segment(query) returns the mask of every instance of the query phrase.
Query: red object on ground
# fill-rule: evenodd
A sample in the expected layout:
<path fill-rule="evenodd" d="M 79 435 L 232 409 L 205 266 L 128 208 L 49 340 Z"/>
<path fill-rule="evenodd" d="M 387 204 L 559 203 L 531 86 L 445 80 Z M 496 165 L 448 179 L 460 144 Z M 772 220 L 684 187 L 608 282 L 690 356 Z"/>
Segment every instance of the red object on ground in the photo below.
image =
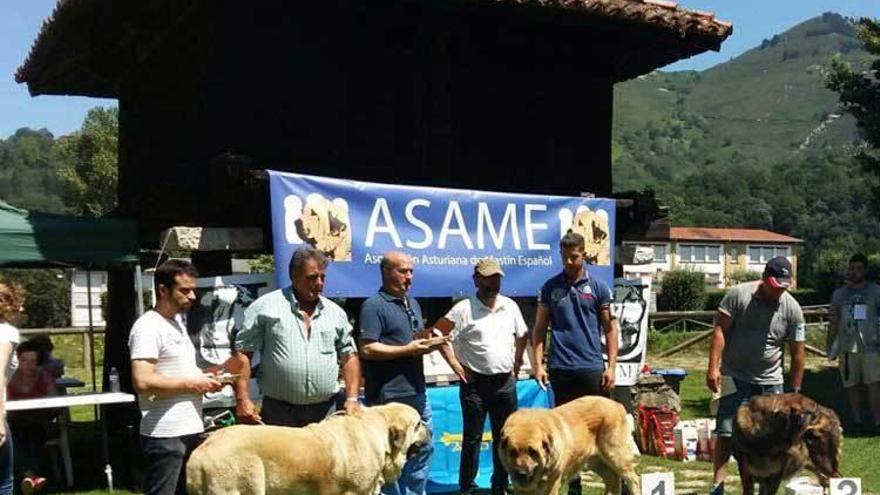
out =
<path fill-rule="evenodd" d="M 674 442 L 674 428 L 680 419 L 677 412 L 665 408 L 639 407 L 638 409 L 639 415 L 639 446 L 643 453 L 655 455 L 666 458 L 674 456 L 675 447 Z"/>

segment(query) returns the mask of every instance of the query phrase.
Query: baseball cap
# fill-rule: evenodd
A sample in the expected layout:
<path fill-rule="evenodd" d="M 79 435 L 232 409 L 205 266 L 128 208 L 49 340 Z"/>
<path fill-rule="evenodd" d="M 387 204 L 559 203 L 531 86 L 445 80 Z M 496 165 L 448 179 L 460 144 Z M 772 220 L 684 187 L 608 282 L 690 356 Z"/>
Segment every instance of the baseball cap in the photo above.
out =
<path fill-rule="evenodd" d="M 792 265 L 786 257 L 780 256 L 768 261 L 763 272 L 763 278 L 768 282 L 771 287 L 778 288 L 789 288 L 792 283 Z"/>
<path fill-rule="evenodd" d="M 487 277 L 498 274 L 504 277 L 504 273 L 501 268 L 499 264 L 495 259 L 491 258 L 482 258 L 476 263 L 475 268 L 475 273 L 479 274 L 483 276 Z"/>

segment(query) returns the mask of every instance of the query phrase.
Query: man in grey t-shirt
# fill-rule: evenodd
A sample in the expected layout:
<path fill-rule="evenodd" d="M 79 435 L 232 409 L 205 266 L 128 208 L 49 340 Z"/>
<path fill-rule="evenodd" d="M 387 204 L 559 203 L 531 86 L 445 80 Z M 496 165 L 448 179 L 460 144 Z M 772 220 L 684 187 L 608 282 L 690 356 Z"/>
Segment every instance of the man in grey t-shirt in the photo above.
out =
<path fill-rule="evenodd" d="M 880 305 L 880 285 L 866 281 L 867 258 L 861 254 L 856 254 L 849 260 L 848 271 L 848 284 L 836 290 L 831 299 L 829 314 L 830 318 L 828 337 L 829 356 L 834 356 L 835 352 L 831 352 L 835 341 L 842 383 L 848 398 L 854 426 L 857 430 L 863 429 L 861 384 L 867 387 L 874 431 L 880 430 L 880 342 L 878 342 L 878 317 Z"/>
<path fill-rule="evenodd" d="M 722 494 L 727 462 L 730 458 L 733 419 L 739 406 L 755 395 L 781 393 L 783 382 L 783 361 L 784 347 L 788 342 L 791 352 L 791 385 L 795 391 L 800 391 L 804 368 L 804 318 L 800 305 L 787 291 L 791 284 L 792 266 L 785 257 L 776 257 L 767 262 L 761 281 L 740 284 L 731 288 L 721 302 L 716 314 L 707 375 L 707 386 L 715 393 L 721 392 L 716 425 L 717 440 L 713 458 L 714 478 L 713 495 Z M 751 476 L 740 470 L 740 476 L 743 486 L 751 485 Z"/>

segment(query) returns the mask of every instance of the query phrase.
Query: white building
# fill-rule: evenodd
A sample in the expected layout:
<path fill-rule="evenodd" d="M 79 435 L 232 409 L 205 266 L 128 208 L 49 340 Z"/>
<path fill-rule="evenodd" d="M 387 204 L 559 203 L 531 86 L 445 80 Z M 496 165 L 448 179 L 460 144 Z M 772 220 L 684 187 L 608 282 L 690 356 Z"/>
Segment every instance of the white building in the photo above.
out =
<path fill-rule="evenodd" d="M 624 277 L 630 279 L 650 278 L 655 284 L 659 284 L 664 272 L 674 269 L 688 269 L 704 273 L 707 287 L 720 288 L 732 285 L 731 275 L 738 272 L 762 272 L 766 262 L 776 256 L 785 256 L 792 262 L 794 287 L 797 287 L 797 248 L 802 240 L 765 230 L 753 229 L 732 229 L 689 227 L 670 227 L 668 235 L 639 240 L 623 241 L 623 245 L 633 245 L 652 248 L 654 255 L 652 263 L 637 265 L 624 265 Z"/>

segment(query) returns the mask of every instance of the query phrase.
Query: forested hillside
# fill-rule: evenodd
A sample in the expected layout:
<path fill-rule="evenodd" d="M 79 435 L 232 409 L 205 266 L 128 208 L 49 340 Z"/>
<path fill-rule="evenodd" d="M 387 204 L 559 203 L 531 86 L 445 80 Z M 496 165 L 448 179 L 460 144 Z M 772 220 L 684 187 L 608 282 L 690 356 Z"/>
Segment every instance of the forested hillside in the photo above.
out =
<path fill-rule="evenodd" d="M 858 139 L 854 119 L 838 111 L 838 95 L 825 87 L 824 71 L 836 56 L 857 66 L 866 64 L 869 58 L 862 48 L 851 20 L 829 13 L 802 23 L 731 60 L 701 72 L 657 72 L 616 86 L 613 150 L 615 191 L 654 189 L 669 208 L 673 225 L 688 226 L 763 228 L 805 239 L 799 275 L 802 285 L 827 286 L 841 260 L 853 251 L 880 252 L 880 222 L 870 209 L 872 177 L 864 174 L 851 156 L 851 148 Z"/>

